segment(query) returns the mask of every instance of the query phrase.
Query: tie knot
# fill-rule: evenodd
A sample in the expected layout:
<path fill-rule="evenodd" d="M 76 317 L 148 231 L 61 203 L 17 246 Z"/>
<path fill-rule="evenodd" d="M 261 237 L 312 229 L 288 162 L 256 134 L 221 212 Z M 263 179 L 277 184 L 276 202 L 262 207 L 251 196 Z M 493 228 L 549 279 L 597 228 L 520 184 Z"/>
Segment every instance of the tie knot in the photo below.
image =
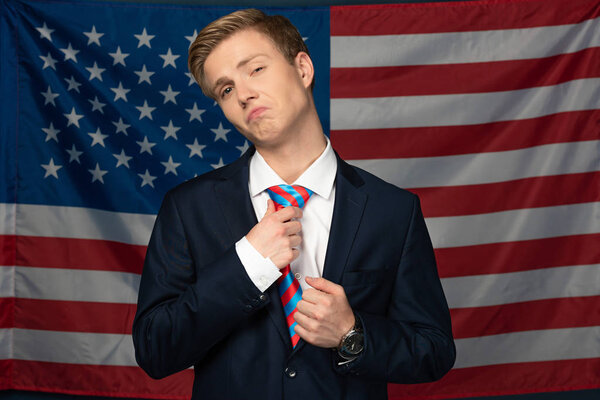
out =
<path fill-rule="evenodd" d="M 292 206 L 303 208 L 310 197 L 313 193 L 312 191 L 299 185 L 278 185 L 267 188 L 267 192 L 276 205 L 279 205 L 278 209 L 283 207 Z"/>

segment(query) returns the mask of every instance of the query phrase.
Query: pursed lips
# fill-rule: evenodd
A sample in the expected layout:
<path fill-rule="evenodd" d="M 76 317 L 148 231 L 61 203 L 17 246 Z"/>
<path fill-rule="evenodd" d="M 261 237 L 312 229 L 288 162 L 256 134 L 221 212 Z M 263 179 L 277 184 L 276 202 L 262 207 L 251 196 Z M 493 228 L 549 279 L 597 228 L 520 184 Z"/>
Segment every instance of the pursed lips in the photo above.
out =
<path fill-rule="evenodd" d="M 247 122 L 250 122 L 255 119 L 259 117 L 267 108 L 265 107 L 258 107 L 251 110 L 247 117 Z"/>

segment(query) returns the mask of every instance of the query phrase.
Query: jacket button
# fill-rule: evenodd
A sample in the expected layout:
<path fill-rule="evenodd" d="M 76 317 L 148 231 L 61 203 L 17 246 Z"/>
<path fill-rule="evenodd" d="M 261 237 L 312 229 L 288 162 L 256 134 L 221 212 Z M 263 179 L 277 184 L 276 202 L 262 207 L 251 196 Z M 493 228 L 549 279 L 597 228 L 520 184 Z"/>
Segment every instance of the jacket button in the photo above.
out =
<path fill-rule="evenodd" d="M 262 294 L 259 296 L 259 300 L 263 302 L 266 301 L 267 298 L 266 295 Z"/>
<path fill-rule="evenodd" d="M 296 375 L 296 371 L 294 369 L 290 368 L 286 368 L 285 371 L 286 375 L 291 378 L 294 378 Z"/>

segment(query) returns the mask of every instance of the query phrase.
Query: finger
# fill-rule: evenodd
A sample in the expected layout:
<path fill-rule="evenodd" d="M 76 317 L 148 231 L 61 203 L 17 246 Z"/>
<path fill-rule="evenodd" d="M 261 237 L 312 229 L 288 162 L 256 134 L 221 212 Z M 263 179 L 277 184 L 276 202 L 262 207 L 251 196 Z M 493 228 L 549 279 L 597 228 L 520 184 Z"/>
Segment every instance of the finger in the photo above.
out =
<path fill-rule="evenodd" d="M 291 235 L 298 234 L 302 229 L 302 224 L 298 221 L 294 220 L 290 220 L 288 221 L 283 223 L 285 228 L 285 232 L 287 235 Z"/>
<path fill-rule="evenodd" d="M 320 291 L 315 289 L 310 288 L 305 290 L 304 290 L 302 294 L 302 300 L 306 301 L 313 304 L 321 304 L 323 301 L 325 297 L 329 296 L 329 294 Z"/>
<path fill-rule="evenodd" d="M 297 247 L 301 244 L 302 240 L 302 238 L 298 235 L 290 235 L 289 237 L 288 235 L 289 243 L 290 247 Z"/>
<path fill-rule="evenodd" d="M 294 315 L 295 321 L 303 328 L 311 332 L 313 332 L 317 330 L 319 325 L 318 322 L 306 315 L 299 312 L 296 312 Z"/>
<path fill-rule="evenodd" d="M 331 294 L 339 294 L 341 286 L 334 283 L 324 278 L 315 278 L 307 276 L 305 279 L 306 283 L 312 287 L 323 292 Z"/>
<path fill-rule="evenodd" d="M 316 309 L 316 305 L 303 299 L 297 303 L 297 311 L 294 315 L 300 313 L 307 317 L 314 318 L 314 313 Z"/>
<path fill-rule="evenodd" d="M 302 211 L 300 208 L 296 207 L 289 206 L 284 208 L 277 211 L 276 213 L 278 216 L 280 221 L 283 222 L 291 220 L 293 218 L 298 218 L 298 219 L 302 217 Z"/>

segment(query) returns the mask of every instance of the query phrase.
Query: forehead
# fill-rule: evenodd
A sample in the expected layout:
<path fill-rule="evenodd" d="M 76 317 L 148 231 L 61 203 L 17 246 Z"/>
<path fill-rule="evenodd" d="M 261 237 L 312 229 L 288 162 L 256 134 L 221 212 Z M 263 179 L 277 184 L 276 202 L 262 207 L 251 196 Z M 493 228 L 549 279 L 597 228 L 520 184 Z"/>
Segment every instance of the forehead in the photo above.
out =
<path fill-rule="evenodd" d="M 204 66 L 204 71 L 208 80 L 211 81 L 211 76 L 216 80 L 215 74 L 219 72 L 223 73 L 230 68 L 237 68 L 239 63 L 254 55 L 259 54 L 272 58 L 279 57 L 283 57 L 271 39 L 265 34 L 250 28 L 235 33 L 220 42 L 211 52 L 206 59 Z"/>

